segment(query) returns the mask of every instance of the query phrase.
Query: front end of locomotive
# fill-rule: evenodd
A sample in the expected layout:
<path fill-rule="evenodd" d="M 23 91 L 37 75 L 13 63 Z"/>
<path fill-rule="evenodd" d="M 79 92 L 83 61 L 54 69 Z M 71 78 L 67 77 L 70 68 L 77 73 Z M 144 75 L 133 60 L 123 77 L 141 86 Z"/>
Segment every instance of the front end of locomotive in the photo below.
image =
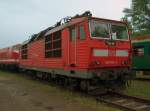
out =
<path fill-rule="evenodd" d="M 91 41 L 89 44 L 91 52 L 90 58 L 90 62 L 89 64 L 90 70 L 94 76 L 96 81 L 103 85 L 106 83 L 107 86 L 107 82 L 109 87 L 118 86 L 126 86 L 127 83 L 128 85 L 128 81 L 132 79 L 134 76 L 131 70 L 130 71 L 131 61 L 131 43 L 129 35 L 129 30 L 128 32 L 127 24 L 123 22 L 106 20 L 95 18 L 89 20 L 89 33 L 91 40 Z"/>

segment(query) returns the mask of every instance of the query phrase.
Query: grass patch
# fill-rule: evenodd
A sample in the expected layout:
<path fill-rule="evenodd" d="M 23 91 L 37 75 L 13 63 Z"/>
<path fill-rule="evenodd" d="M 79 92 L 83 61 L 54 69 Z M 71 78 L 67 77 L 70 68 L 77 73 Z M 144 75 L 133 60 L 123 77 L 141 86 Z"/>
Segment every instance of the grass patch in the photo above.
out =
<path fill-rule="evenodd" d="M 100 103 L 98 102 L 94 99 L 89 97 L 85 97 L 80 94 L 76 92 L 70 91 L 66 89 L 61 88 L 54 85 L 54 86 L 52 85 L 43 83 L 39 81 L 33 80 L 32 80 L 26 76 L 24 77 L 23 75 L 15 74 L 17 73 L 12 73 L 8 72 L 0 71 L 0 77 L 4 77 L 10 79 L 15 80 L 20 84 L 26 87 L 27 89 L 32 90 L 32 88 L 35 88 L 38 92 L 38 90 L 42 90 L 44 93 L 48 93 L 50 92 L 60 96 L 65 99 L 68 103 L 76 103 L 81 105 L 92 109 L 96 111 L 121 111 L 118 109 L 114 109 L 116 108 L 109 107 L 103 103 Z"/>
<path fill-rule="evenodd" d="M 72 92 L 68 91 L 64 91 L 61 93 L 61 97 L 62 96 L 69 101 L 73 102 L 72 103 L 76 102 L 74 103 L 79 103 L 84 106 L 87 107 L 89 107 L 95 110 L 102 111 L 119 111 L 121 110 L 117 109 L 107 106 L 106 104 L 97 102 L 94 98 L 81 96 L 82 95 Z"/>
<path fill-rule="evenodd" d="M 39 87 L 40 87 L 41 90 L 46 90 L 50 91 L 52 87 L 53 91 L 55 88 L 54 87 L 47 84 L 43 83 L 42 82 L 31 79 L 31 77 L 29 77 L 23 74 L 19 73 L 14 73 L 3 71 L 0 70 L 0 77 L 4 77 L 10 79 L 11 79 L 18 82 L 20 84 L 26 84 L 24 86 L 30 89 L 31 88 L 36 87 L 34 88 Z"/>
<path fill-rule="evenodd" d="M 131 95 L 132 96 L 136 96 L 145 98 L 150 99 L 150 81 L 143 81 L 133 80 L 130 87 L 126 89 L 128 90 L 125 91 L 125 93 Z"/>

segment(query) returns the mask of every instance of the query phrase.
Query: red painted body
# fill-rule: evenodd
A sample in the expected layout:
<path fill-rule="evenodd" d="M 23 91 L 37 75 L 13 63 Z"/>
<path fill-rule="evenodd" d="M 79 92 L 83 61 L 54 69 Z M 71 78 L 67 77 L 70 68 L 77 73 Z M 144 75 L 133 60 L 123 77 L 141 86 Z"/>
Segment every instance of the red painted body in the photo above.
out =
<path fill-rule="evenodd" d="M 18 69 L 18 67 L 20 71 L 29 71 L 32 76 L 36 76 L 45 79 L 51 80 L 55 80 L 60 84 L 74 86 L 80 86 L 81 89 L 88 91 L 90 86 L 103 87 L 110 90 L 116 88 L 120 87 L 124 87 L 129 79 L 133 77 L 130 69 L 131 63 L 131 42 L 128 31 L 126 22 L 117 21 L 99 18 L 92 17 L 90 12 L 86 11 L 84 14 L 69 18 L 64 19 L 64 23 L 57 22 L 57 24 L 42 31 L 37 34 L 35 34 L 28 40 L 22 43 L 19 50 L 14 50 L 14 46 L 0 50 L 0 68 L 7 69 L 7 64 L 15 64 L 18 66 L 12 69 Z"/>
<path fill-rule="evenodd" d="M 14 65 L 19 64 L 19 52 L 20 44 L 16 44 L 18 45 L 13 45 L 13 46 L 1 49 L 0 50 L 0 64 L 7 65 Z"/>
<path fill-rule="evenodd" d="M 69 32 L 69 28 L 65 26 L 62 30 L 62 42 L 61 40 L 62 56 L 59 58 L 45 58 L 45 38 L 32 42 L 28 44 L 28 59 L 24 60 L 20 58 L 20 62 L 19 60 L 21 66 L 36 67 L 36 68 L 53 69 L 73 70 L 88 70 L 109 68 L 129 68 L 131 64 L 131 58 L 130 60 L 131 54 L 131 43 L 130 39 L 126 41 L 122 41 L 118 40 L 115 41 L 116 46 L 109 46 L 105 44 L 106 40 L 104 39 L 99 39 L 92 38 L 90 37 L 88 19 L 86 18 L 77 18 L 79 19 L 74 19 L 70 22 L 70 26 L 75 25 L 77 29 L 77 33 L 78 31 L 78 26 L 83 23 L 85 33 L 86 35 L 86 39 L 84 40 L 80 40 L 79 37 L 79 33 L 77 36 L 77 40 L 75 41 L 70 41 Z M 105 57 L 94 57 L 93 54 L 93 49 L 103 49 L 108 50 L 108 52 L 109 56 Z M 129 54 L 127 57 L 120 57 L 116 56 L 116 51 L 119 50 L 127 50 Z M 99 19 L 100 20 L 107 21 L 113 23 L 118 23 L 125 24 L 125 23 L 118 21 L 109 20 L 103 19 Z M 96 65 L 95 65 L 93 61 L 98 61 L 101 63 Z M 123 64 L 124 60 L 125 61 L 129 62 L 127 64 Z M 92 18 L 94 19 L 98 19 L 99 18 Z"/>

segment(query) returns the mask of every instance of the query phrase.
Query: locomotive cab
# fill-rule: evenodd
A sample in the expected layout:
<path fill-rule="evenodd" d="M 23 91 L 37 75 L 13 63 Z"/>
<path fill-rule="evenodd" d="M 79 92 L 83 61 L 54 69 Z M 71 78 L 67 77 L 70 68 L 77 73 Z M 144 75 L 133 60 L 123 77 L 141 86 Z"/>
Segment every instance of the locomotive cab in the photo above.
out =
<path fill-rule="evenodd" d="M 95 75 L 101 78 L 106 80 L 109 79 L 116 79 L 120 76 L 123 76 L 129 74 L 129 70 L 131 63 L 131 54 L 130 52 L 131 48 L 131 44 L 128 31 L 127 24 L 123 22 L 117 21 L 106 20 L 104 19 L 93 18 L 89 20 L 89 32 L 90 40 L 89 45 L 91 52 L 89 65 L 91 70 L 95 73 Z"/>
<path fill-rule="evenodd" d="M 93 62 L 93 67 L 119 67 L 126 66 L 124 67 L 130 66 L 130 52 L 131 46 L 129 38 L 129 36 L 126 24 L 124 23 L 119 23 L 106 21 L 106 22 L 98 20 L 90 20 L 89 23 L 89 29 L 91 41 L 90 40 L 90 45 L 92 52 L 91 51 L 92 56 L 91 58 Z"/>

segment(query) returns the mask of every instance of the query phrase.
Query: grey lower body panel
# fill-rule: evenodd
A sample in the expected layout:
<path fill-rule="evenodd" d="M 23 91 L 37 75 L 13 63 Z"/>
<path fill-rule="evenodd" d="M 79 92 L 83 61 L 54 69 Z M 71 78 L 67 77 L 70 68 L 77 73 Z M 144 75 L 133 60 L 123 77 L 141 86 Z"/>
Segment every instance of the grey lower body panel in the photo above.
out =
<path fill-rule="evenodd" d="M 20 68 L 30 70 L 44 72 L 54 74 L 65 76 L 70 77 L 78 78 L 87 79 L 91 79 L 93 77 L 92 73 L 87 70 L 82 70 L 84 71 L 79 70 L 81 71 L 77 70 L 71 70 L 57 69 L 52 69 L 42 68 L 32 67 L 24 66 L 20 66 Z"/>
<path fill-rule="evenodd" d="M 24 66 L 20 66 L 20 68 L 28 70 L 38 71 L 41 72 L 45 72 L 47 73 L 60 75 L 69 77 L 78 78 L 87 79 L 100 78 L 104 80 L 115 79 L 119 76 L 130 76 L 131 71 L 127 68 L 119 69 L 102 69 L 88 70 L 84 69 L 86 70 L 72 70 L 56 69 L 40 68 L 34 67 Z"/>

